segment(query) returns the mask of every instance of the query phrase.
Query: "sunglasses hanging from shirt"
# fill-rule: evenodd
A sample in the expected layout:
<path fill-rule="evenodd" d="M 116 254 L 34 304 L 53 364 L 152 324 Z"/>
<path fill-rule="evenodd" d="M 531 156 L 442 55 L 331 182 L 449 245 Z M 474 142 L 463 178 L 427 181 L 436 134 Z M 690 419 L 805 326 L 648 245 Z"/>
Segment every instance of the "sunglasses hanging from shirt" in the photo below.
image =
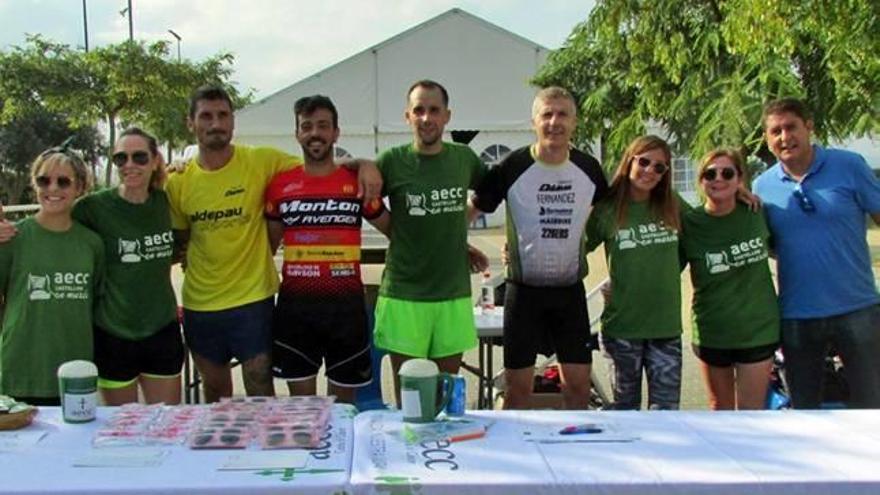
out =
<path fill-rule="evenodd" d="M 801 210 L 807 213 L 812 213 L 816 211 L 816 207 L 814 202 L 810 198 L 804 190 L 801 183 L 797 183 L 793 191 L 793 194 L 798 203 Z"/>

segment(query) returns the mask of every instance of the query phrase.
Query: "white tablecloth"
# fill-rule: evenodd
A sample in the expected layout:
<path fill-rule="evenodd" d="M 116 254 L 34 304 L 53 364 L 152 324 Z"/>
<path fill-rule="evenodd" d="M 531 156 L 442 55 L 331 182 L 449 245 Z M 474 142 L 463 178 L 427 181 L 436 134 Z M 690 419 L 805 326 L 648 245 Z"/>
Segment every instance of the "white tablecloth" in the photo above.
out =
<path fill-rule="evenodd" d="M 89 453 L 93 434 L 112 413 L 112 408 L 99 408 L 97 421 L 78 425 L 63 423 L 58 408 L 42 407 L 35 423 L 29 428 L 49 432 L 38 444 L 21 451 L 0 451 L 0 495 L 48 493 L 81 494 L 197 494 L 201 493 L 224 494 L 332 494 L 344 492 L 348 484 L 353 440 L 352 419 L 355 410 L 349 406 L 335 405 L 327 433 L 320 446 L 310 452 L 307 466 L 302 470 L 240 471 L 217 471 L 229 456 L 242 452 L 234 450 L 191 450 L 183 445 L 163 448 L 169 451 L 161 466 L 133 468 L 94 468 L 72 467 L 73 462 Z M 110 447 L 93 450 L 113 451 Z"/>
<path fill-rule="evenodd" d="M 432 494 L 485 494 L 588 493 L 646 495 L 651 494 L 810 494 L 823 495 L 854 494 L 875 495 L 880 493 L 880 410 L 863 411 L 770 411 L 729 413 L 699 412 L 657 412 L 477 411 L 471 415 L 498 420 L 484 439 L 455 443 L 441 450 L 432 445 L 407 446 L 394 432 L 400 428 L 400 415 L 388 412 L 370 412 L 357 416 L 354 461 L 351 480 L 354 494 L 405 493 Z M 621 443 L 525 443 L 521 431 L 545 426 L 548 431 L 585 422 L 613 424 L 620 432 L 637 437 L 636 441 Z M 435 464 L 431 470 L 426 460 L 447 457 L 455 464 Z"/>
<path fill-rule="evenodd" d="M 395 411 L 368 411 L 355 417 L 355 453 L 353 460 L 351 484 L 355 495 L 371 494 L 482 493 L 552 493 L 546 489 L 553 485 L 553 477 L 537 448 L 533 445 L 522 442 L 517 424 L 510 421 L 500 421 L 493 425 L 484 439 L 454 443 L 442 442 L 426 442 L 409 446 L 402 438 L 400 432 L 402 427 L 401 414 Z M 510 417 L 502 412 L 495 412 L 492 417 Z M 484 411 L 473 415 L 487 418 Z"/>

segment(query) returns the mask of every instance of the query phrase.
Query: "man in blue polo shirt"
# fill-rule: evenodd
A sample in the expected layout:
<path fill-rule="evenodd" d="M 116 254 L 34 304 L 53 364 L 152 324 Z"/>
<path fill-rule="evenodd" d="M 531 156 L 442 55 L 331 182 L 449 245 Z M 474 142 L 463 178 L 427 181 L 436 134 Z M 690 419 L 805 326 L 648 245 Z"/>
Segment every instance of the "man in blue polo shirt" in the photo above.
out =
<path fill-rule="evenodd" d="M 880 408 L 880 301 L 874 279 L 866 236 L 866 215 L 870 215 L 875 223 L 880 223 L 880 185 L 862 156 L 848 151 L 811 145 L 812 121 L 803 103 L 797 99 L 785 98 L 768 103 L 763 112 L 765 135 L 769 148 L 779 161 L 755 180 L 755 192 L 764 202 L 778 260 L 779 297 L 782 316 L 782 339 L 793 406 L 797 408 L 819 408 L 822 398 L 823 360 L 833 343 L 844 362 L 850 387 L 850 407 Z"/>

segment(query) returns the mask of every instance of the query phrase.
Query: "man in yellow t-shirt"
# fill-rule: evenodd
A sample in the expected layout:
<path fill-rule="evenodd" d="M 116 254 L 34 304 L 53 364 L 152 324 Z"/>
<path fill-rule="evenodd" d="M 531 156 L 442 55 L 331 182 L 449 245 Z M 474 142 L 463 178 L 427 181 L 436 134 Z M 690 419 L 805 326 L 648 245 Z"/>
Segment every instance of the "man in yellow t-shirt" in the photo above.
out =
<path fill-rule="evenodd" d="M 212 402 L 233 393 L 229 363 L 233 357 L 241 362 L 245 388 L 248 395 L 274 395 L 270 370 L 271 322 L 274 298 L 279 282 L 268 240 L 266 223 L 263 213 L 265 190 L 273 176 L 302 164 L 299 158 L 271 148 L 251 147 L 231 144 L 234 126 L 233 106 L 228 93 L 220 87 L 206 86 L 196 90 L 190 98 L 188 125 L 197 138 L 200 153 L 181 172 L 171 175 L 166 186 L 171 208 L 175 241 L 186 253 L 186 269 L 183 288 L 184 332 L 196 366 L 202 377 L 206 402 Z M 381 189 L 381 180 L 376 167 L 360 167 L 359 187 L 366 199 L 377 197 Z"/>
<path fill-rule="evenodd" d="M 301 159 L 270 148 L 257 148 L 231 144 L 234 125 L 233 107 L 228 93 L 220 87 L 207 86 L 198 89 L 191 97 L 188 121 L 189 128 L 197 137 L 199 152 L 181 173 L 171 174 L 166 187 L 171 208 L 176 243 L 186 247 L 186 268 L 183 289 L 183 299 L 186 340 L 202 378 L 206 402 L 211 402 L 233 393 L 229 363 L 233 357 L 241 361 L 244 385 L 248 395 L 274 395 L 270 370 L 271 317 L 275 294 L 279 283 L 268 241 L 266 225 L 262 212 L 265 187 L 274 175 L 299 165 Z"/>

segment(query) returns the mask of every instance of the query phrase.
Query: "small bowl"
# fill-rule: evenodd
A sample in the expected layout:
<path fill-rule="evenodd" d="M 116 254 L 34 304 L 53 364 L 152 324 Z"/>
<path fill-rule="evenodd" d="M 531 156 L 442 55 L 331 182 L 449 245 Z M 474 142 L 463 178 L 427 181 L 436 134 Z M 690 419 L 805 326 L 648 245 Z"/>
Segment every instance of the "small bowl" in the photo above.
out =
<path fill-rule="evenodd" d="M 26 427 L 31 424 L 38 412 L 37 408 L 33 407 L 26 410 L 7 414 L 0 414 L 0 430 L 14 430 Z"/>

